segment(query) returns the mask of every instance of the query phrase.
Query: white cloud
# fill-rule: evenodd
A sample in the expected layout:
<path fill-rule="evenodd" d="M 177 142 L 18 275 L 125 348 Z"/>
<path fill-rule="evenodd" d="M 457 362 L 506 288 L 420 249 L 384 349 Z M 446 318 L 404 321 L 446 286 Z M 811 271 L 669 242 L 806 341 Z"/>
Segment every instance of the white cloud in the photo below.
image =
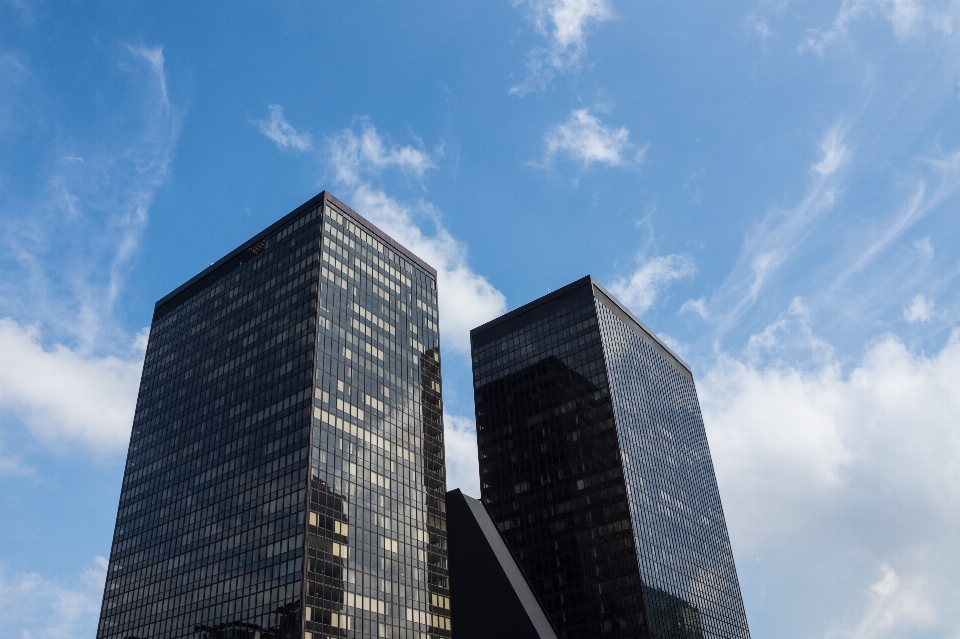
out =
<path fill-rule="evenodd" d="M 394 144 L 380 135 L 367 118 L 359 118 L 360 130 L 359 135 L 349 128 L 332 138 L 330 144 L 331 162 L 336 172 L 336 179 L 345 185 L 354 186 L 360 183 L 362 175 L 366 173 L 378 174 L 384 169 L 393 167 L 399 169 L 402 173 L 422 180 L 426 171 L 436 167 L 429 155 L 421 149 Z"/>
<path fill-rule="evenodd" d="M 584 108 L 573 110 L 568 120 L 551 128 L 545 136 L 546 148 L 545 162 L 548 162 L 559 153 L 563 153 L 575 160 L 587 165 L 597 162 L 617 167 L 629 161 L 625 156 L 633 146 L 629 140 L 629 131 L 626 127 L 616 128 L 604 126 L 597 117 Z M 635 157 L 636 163 L 641 163 L 645 158 L 648 146 L 644 146 Z"/>
<path fill-rule="evenodd" d="M 23 462 L 19 458 L 15 457 L 0 457 L 0 477 L 26 477 L 35 475 L 37 471 L 35 468 Z"/>
<path fill-rule="evenodd" d="M 917 294 L 911 301 L 909 305 L 905 306 L 903 312 L 904 318 L 909 322 L 927 322 L 931 317 L 934 305 L 932 301 L 928 299 L 921 294 Z"/>
<path fill-rule="evenodd" d="M 270 113 L 269 120 L 259 120 L 255 122 L 263 134 L 282 148 L 290 147 L 303 152 L 312 150 L 312 135 L 308 132 L 299 132 L 287 122 L 283 115 L 283 108 L 276 103 L 268 106 Z"/>
<path fill-rule="evenodd" d="M 40 342 L 39 330 L 22 326 L 7 317 L 0 320 L 0 370 L 0 407 L 18 415 L 34 435 L 55 449 L 64 450 L 70 444 L 82 444 L 98 453 L 108 454 L 123 451 L 128 440 L 134 412 L 143 358 L 143 351 L 134 353 L 127 359 L 84 355 L 59 344 L 45 348 Z"/>
<path fill-rule="evenodd" d="M 0 563 L 0 636 L 26 639 L 72 639 L 95 636 L 98 622 L 107 565 L 107 560 L 102 557 L 95 557 L 91 566 L 72 579 L 66 580 L 47 579 L 34 572 L 9 574 Z"/>
<path fill-rule="evenodd" d="M 960 611 L 953 604 L 960 589 L 960 559 L 955 546 L 955 532 L 960 524 L 960 383 L 960 331 L 955 331 L 941 350 L 932 356 L 914 355 L 894 335 L 876 339 L 849 372 L 820 345 L 809 345 L 822 353 L 819 361 L 792 357 L 786 365 L 778 355 L 780 328 L 765 337 L 763 359 L 756 350 L 741 358 L 725 355 L 698 383 L 701 404 L 733 544 L 741 566 L 744 557 L 757 558 L 750 566 L 753 583 L 772 590 L 768 598 L 792 598 L 794 603 L 781 610 L 817 610 L 819 621 L 805 619 L 806 629 L 789 626 L 788 618 L 767 627 L 770 634 L 822 634 L 831 624 L 839 637 L 893 637 L 906 626 L 935 624 L 941 630 L 960 628 Z M 850 589 L 864 583 L 876 566 L 873 558 L 884 558 L 909 586 L 894 590 L 890 576 L 876 592 L 886 597 L 859 622 L 850 622 Z M 816 592 L 805 592 L 798 600 L 782 580 L 783 570 L 791 573 L 790 583 L 817 583 Z M 764 581 L 765 564 L 771 563 L 770 583 Z"/>
<path fill-rule="evenodd" d="M 697 299 L 691 299 L 686 301 L 681 307 L 680 312 L 693 312 L 700 316 L 703 319 L 708 321 L 712 319 L 712 317 L 707 308 L 706 299 L 704 298 Z"/>
<path fill-rule="evenodd" d="M 630 276 L 616 280 L 610 286 L 610 290 L 628 307 L 636 314 L 641 315 L 655 303 L 662 289 L 677 280 L 694 275 L 696 271 L 696 267 L 692 259 L 683 255 L 658 256 L 648 259 L 640 255 L 638 259 L 638 266 Z"/>
<path fill-rule="evenodd" d="M 361 120 L 361 130 L 359 135 L 349 128 L 329 140 L 330 164 L 339 183 L 350 188 L 349 204 L 365 217 L 437 270 L 441 335 L 444 347 L 460 353 L 469 353 L 469 330 L 504 313 L 506 306 L 505 297 L 484 277 L 473 271 L 467 262 L 467 248 L 444 228 L 439 212 L 430 204 L 421 200 L 413 206 L 402 203 L 371 184 L 366 176 L 379 173 L 382 168 L 394 167 L 417 178 L 434 165 L 428 156 L 418 149 L 387 143 L 366 120 Z M 425 221 L 433 227 L 433 233 L 426 233 L 415 218 Z"/>
<path fill-rule="evenodd" d="M 812 167 L 813 171 L 823 177 L 829 176 L 837 172 L 849 159 L 849 153 L 844 143 L 844 134 L 841 124 L 836 124 L 828 131 L 821 142 L 820 146 L 822 155 L 821 160 Z"/>
<path fill-rule="evenodd" d="M 167 92 L 165 68 L 165 58 L 163 54 L 163 47 L 148 47 L 142 46 L 129 46 L 128 48 L 131 52 L 144 58 L 151 66 L 153 73 L 157 76 L 161 97 L 161 102 L 169 106 L 169 100 Z"/>
<path fill-rule="evenodd" d="M 460 488 L 462 492 L 480 498 L 478 453 L 475 424 L 473 419 L 461 416 L 444 414 L 447 489 Z"/>
<path fill-rule="evenodd" d="M 435 230 L 432 235 L 426 234 L 414 221 L 415 210 L 362 181 L 353 189 L 351 205 L 384 231 L 437 270 L 441 338 L 444 347 L 463 354 L 469 353 L 469 330 L 504 313 L 506 308 L 506 298 L 484 277 L 474 272 L 468 264 L 466 246 L 451 236 L 441 223 L 438 214 L 432 206 L 422 201 L 417 204 L 416 211 L 432 220 Z"/>
<path fill-rule="evenodd" d="M 544 48 L 533 49 L 528 64 L 528 75 L 524 82 L 510 89 L 510 93 L 521 96 L 545 88 L 555 73 L 572 70 L 578 67 L 582 56 L 586 50 L 586 39 L 589 26 L 612 19 L 615 15 L 608 0 L 528 0 L 517 3 L 524 6 L 538 33 L 547 38 L 549 44 Z"/>
<path fill-rule="evenodd" d="M 930 595 L 926 590 L 930 586 L 919 580 L 904 584 L 898 574 L 886 562 L 879 565 L 883 576 L 869 587 L 870 602 L 862 618 L 850 629 L 832 628 L 827 634 L 827 639 L 878 639 L 883 637 L 900 636 L 906 630 L 931 628 L 936 622 L 936 611 Z"/>
<path fill-rule="evenodd" d="M 121 98 L 104 100 L 101 107 L 122 123 L 112 134 L 84 141 L 82 137 L 68 150 L 58 148 L 48 172 L 49 195 L 13 210 L 3 211 L 0 238 L 7 259 L 0 266 L 0 409 L 8 416 L 15 416 L 39 439 L 59 451 L 76 444 L 102 455 L 123 450 L 130 430 L 143 355 L 142 348 L 130 349 L 131 337 L 113 315 L 145 228 L 155 192 L 167 178 L 182 119 L 170 100 L 162 47 L 127 47 L 135 64 L 119 63 L 123 82 L 117 89 Z M 15 455 L 5 459 L 0 472 L 22 474 L 31 472 Z"/>
<path fill-rule="evenodd" d="M 920 0 L 843 0 L 829 29 L 810 29 L 810 34 L 798 47 L 799 52 L 811 51 L 823 57 L 827 46 L 840 40 L 847 35 L 851 24 L 860 18 L 869 17 L 885 19 L 890 23 L 896 37 L 901 41 L 913 36 L 931 32 L 936 33 L 948 34 L 954 31 L 957 25 L 958 12 L 956 3 L 945 3 Z"/>

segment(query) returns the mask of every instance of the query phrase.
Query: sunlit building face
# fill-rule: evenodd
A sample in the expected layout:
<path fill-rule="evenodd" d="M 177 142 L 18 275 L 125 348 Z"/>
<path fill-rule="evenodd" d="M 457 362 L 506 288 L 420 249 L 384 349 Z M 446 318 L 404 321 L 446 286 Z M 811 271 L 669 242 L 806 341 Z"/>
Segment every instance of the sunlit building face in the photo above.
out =
<path fill-rule="evenodd" d="M 316 639 L 323 637 L 392 637 L 406 639 L 450 636 L 444 497 L 445 485 L 436 272 L 330 195 L 323 192 L 159 302 L 153 319 L 127 461 L 97 638 Z"/>

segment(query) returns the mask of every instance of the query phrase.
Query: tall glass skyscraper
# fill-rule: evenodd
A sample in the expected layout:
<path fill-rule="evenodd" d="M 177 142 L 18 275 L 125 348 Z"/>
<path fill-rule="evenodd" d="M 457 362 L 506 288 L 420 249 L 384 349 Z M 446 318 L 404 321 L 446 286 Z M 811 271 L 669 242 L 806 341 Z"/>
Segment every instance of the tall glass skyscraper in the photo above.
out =
<path fill-rule="evenodd" d="M 562 638 L 749 639 L 749 632 L 707 440 L 690 368 L 589 276 L 471 331 L 482 500 Z"/>
<path fill-rule="evenodd" d="M 97 637 L 104 639 L 240 639 L 348 637 L 419 639 L 450 636 L 445 509 L 445 482 L 436 271 L 324 191 L 158 302 L 154 313 L 133 426 Z"/>

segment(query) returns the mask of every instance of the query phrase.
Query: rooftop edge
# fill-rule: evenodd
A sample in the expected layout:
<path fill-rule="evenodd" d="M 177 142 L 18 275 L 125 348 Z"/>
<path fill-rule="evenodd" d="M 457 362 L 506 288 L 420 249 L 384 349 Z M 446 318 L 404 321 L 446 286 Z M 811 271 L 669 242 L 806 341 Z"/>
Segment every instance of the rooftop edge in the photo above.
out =
<path fill-rule="evenodd" d="M 692 380 L 692 368 L 671 349 L 650 329 L 631 312 L 591 275 L 584 277 L 515 309 L 470 331 L 471 341 L 477 336 L 505 323 L 581 288 L 591 285 L 594 298 L 598 292 L 607 300 L 615 304 L 614 312 L 619 311 L 618 315 L 623 315 L 622 319 L 626 319 L 635 324 L 642 334 L 653 340 L 654 346 L 663 351 L 665 355 L 674 360 Z"/>
<path fill-rule="evenodd" d="M 247 250 L 274 234 L 314 208 L 328 202 L 335 206 L 359 225 L 424 270 L 436 280 L 437 274 L 436 270 L 358 213 L 324 189 L 318 194 L 269 226 L 156 302 L 154 310 L 154 320 L 170 312 L 211 283 L 240 265 L 239 261 Z"/>

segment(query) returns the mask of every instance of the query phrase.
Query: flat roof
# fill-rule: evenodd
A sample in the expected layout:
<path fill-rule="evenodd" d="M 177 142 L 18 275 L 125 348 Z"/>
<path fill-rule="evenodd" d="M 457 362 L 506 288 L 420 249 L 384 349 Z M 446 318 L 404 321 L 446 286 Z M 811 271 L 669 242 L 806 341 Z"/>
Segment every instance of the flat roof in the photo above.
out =
<path fill-rule="evenodd" d="M 484 334 L 494 332 L 495 336 L 489 337 L 484 343 L 491 341 L 502 334 L 512 332 L 514 321 L 529 313 L 544 312 L 551 310 L 543 307 L 568 296 L 587 292 L 599 300 L 659 352 L 674 362 L 685 375 L 692 380 L 692 369 L 652 331 L 596 280 L 592 276 L 588 275 L 582 278 L 471 330 L 470 335 L 472 344 Z M 523 325 L 518 320 L 516 326 Z"/>
<path fill-rule="evenodd" d="M 265 240 L 312 210 L 329 202 L 360 226 L 399 253 L 424 270 L 436 280 L 436 270 L 340 200 L 328 192 L 324 190 L 247 241 L 224 257 L 214 263 L 158 301 L 155 306 L 154 320 L 168 313 L 236 268 L 244 262 L 250 250 L 261 241 Z"/>

